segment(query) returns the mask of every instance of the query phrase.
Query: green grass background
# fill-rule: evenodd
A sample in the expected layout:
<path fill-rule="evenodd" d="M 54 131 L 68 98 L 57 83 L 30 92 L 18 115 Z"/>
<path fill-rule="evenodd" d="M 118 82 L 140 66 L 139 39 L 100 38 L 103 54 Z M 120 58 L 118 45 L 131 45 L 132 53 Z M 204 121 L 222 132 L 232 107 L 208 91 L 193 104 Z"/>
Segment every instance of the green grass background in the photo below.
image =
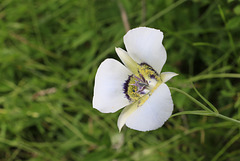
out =
<path fill-rule="evenodd" d="M 163 43 L 167 51 L 168 58 L 163 70 L 179 73 L 179 75 L 168 82 L 168 86 L 181 89 L 202 102 L 201 98 L 193 90 L 190 82 L 193 81 L 198 91 L 218 109 L 220 113 L 231 118 L 240 119 L 240 4 L 238 0 L 121 0 L 24 0 L 0 0 L 0 161 L 7 161 L 124 161 L 183 161 L 240 161 L 240 126 L 219 118 L 195 115 L 181 115 L 170 118 L 162 128 L 149 132 L 139 132 L 124 127 L 120 134 L 116 124 L 120 111 L 112 114 L 103 114 L 92 108 L 92 99 L 95 73 L 100 63 L 107 58 L 119 59 L 114 51 L 114 47 L 124 47 L 122 38 L 126 31 L 124 24 L 132 28 L 144 26 L 160 29 L 164 32 L 164 39 Z M 201 108 L 184 95 L 172 90 L 172 95 L 175 106 L 174 113 L 185 111 L 200 110 Z M 128 21 L 122 19 L 121 14 L 127 14 Z"/>

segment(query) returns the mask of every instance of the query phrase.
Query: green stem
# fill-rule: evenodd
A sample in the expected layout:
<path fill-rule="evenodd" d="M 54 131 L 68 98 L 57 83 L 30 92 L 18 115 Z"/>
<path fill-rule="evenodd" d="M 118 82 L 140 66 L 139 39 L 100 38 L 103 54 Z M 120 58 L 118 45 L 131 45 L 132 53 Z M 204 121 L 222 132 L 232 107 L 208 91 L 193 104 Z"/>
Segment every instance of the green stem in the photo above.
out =
<path fill-rule="evenodd" d="M 178 92 L 183 94 L 193 101 L 195 103 L 201 107 L 205 110 L 209 112 L 214 112 L 208 108 L 200 102 L 185 92 L 179 89 L 172 87 L 168 87 L 172 90 L 174 90 Z"/>
<path fill-rule="evenodd" d="M 215 113 L 219 113 L 215 106 L 214 106 L 206 99 L 201 95 L 195 87 L 193 83 L 191 81 L 192 86 L 194 90 L 202 100 L 206 103 L 207 103 L 207 104 Z"/>
<path fill-rule="evenodd" d="M 240 121 L 229 117 L 225 116 L 221 114 L 216 114 L 213 116 L 224 119 L 225 120 L 229 121 L 240 124 Z"/>
<path fill-rule="evenodd" d="M 176 116 L 182 114 L 187 114 L 202 115 L 217 117 L 225 120 L 228 121 L 235 123 L 240 124 L 240 121 L 229 117 L 223 115 L 215 112 L 211 110 L 200 102 L 185 92 L 179 89 L 172 87 L 168 87 L 172 90 L 174 90 L 185 95 L 186 96 L 192 101 L 201 107 L 208 112 L 198 111 L 189 111 L 181 112 L 173 115 Z"/>

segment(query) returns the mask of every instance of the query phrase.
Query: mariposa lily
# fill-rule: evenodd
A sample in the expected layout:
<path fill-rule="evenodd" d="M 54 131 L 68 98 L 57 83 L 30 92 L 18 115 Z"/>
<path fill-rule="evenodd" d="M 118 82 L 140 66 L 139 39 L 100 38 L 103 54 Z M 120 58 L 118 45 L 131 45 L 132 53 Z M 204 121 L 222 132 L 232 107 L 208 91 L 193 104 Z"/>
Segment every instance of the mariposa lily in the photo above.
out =
<path fill-rule="evenodd" d="M 123 64 L 114 59 L 107 59 L 101 63 L 96 73 L 93 100 L 93 107 L 103 113 L 112 113 L 124 108 L 119 116 L 117 124 L 120 132 L 124 125 L 132 129 L 143 131 L 147 131 L 154 130 L 162 126 L 167 119 L 171 116 L 173 109 L 173 103 L 170 91 L 168 87 L 165 83 L 170 79 L 178 74 L 171 72 L 165 72 L 161 73 L 162 68 L 166 61 L 167 56 L 165 48 L 162 44 L 163 34 L 160 30 L 146 27 L 138 27 L 127 32 L 124 38 L 124 42 L 127 51 L 120 48 L 115 48 L 116 52 L 123 63 Z"/>

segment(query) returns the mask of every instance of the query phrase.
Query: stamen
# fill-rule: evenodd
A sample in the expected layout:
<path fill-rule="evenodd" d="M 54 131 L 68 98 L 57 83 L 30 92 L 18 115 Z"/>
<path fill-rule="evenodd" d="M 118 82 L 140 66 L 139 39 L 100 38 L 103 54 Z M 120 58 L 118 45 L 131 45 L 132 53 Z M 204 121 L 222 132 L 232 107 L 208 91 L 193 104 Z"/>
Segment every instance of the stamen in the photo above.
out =
<path fill-rule="evenodd" d="M 138 68 L 138 74 L 130 75 L 126 81 L 123 86 L 123 90 L 126 97 L 130 102 L 134 102 L 138 100 L 145 95 L 151 91 L 151 90 L 160 79 L 159 75 L 157 73 L 152 67 L 145 63 L 141 63 L 137 68 Z"/>

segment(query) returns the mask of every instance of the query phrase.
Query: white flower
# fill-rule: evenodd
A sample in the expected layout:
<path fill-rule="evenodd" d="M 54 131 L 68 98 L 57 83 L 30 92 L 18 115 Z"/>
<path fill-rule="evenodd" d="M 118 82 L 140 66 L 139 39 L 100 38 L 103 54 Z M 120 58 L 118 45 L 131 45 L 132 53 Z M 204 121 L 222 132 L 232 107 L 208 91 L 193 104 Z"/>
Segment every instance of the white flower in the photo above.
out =
<path fill-rule="evenodd" d="M 160 73 L 167 57 L 165 49 L 162 44 L 163 34 L 160 30 L 144 27 L 140 27 L 128 31 L 124 38 L 124 43 L 128 52 L 120 48 L 116 48 L 116 52 L 124 64 L 124 65 L 113 59 L 107 59 L 101 63 L 96 73 L 93 100 L 93 107 L 104 113 L 112 113 L 124 108 L 119 117 L 117 124 L 120 132 L 125 123 L 129 128 L 141 131 L 145 131 L 154 130 L 162 126 L 167 119 L 171 116 L 173 109 L 173 103 L 170 91 L 168 87 L 165 83 L 167 81 L 178 74 L 171 72 Z"/>

